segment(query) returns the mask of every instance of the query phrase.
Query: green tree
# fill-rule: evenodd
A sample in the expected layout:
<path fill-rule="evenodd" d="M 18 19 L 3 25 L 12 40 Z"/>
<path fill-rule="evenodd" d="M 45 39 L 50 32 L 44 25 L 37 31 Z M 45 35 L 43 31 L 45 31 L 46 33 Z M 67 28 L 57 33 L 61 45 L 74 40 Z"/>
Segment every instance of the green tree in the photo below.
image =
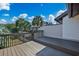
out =
<path fill-rule="evenodd" d="M 43 18 L 40 16 L 36 16 L 33 18 L 32 25 L 35 26 L 42 26 L 43 24 Z"/>
<path fill-rule="evenodd" d="M 16 25 L 14 24 L 6 24 L 5 27 L 11 32 L 16 32 Z"/>
<path fill-rule="evenodd" d="M 16 25 L 17 31 L 29 31 L 30 30 L 30 26 L 31 26 L 29 22 L 27 21 L 24 20 L 26 19 L 20 18 L 16 21 Z"/>

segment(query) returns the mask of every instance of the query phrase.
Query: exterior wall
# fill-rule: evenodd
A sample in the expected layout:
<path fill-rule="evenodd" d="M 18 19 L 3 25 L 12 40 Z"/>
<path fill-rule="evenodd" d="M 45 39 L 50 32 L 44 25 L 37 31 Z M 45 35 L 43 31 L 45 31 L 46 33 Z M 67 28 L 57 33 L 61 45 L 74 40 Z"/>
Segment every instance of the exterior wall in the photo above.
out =
<path fill-rule="evenodd" d="M 34 34 L 34 39 L 38 39 L 39 37 L 43 37 L 43 30 L 40 30 L 35 33 Z"/>
<path fill-rule="evenodd" d="M 71 18 L 70 18 L 67 16 L 66 15 L 63 19 L 63 38 L 64 38 L 75 41 L 79 41 L 79 15 L 76 16 Z"/>
<path fill-rule="evenodd" d="M 44 26 L 38 29 L 40 30 L 44 30 L 44 36 L 52 37 L 61 38 L 62 38 L 62 25 L 51 25 L 47 26 Z"/>

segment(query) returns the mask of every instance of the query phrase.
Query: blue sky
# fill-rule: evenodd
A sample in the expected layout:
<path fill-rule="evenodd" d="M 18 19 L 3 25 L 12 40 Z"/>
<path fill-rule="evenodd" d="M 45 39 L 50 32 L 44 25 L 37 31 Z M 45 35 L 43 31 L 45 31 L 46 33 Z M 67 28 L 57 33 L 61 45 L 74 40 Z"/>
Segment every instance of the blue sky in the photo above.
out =
<path fill-rule="evenodd" d="M 12 4 L 8 3 L 3 3 L 5 4 L 0 4 L 0 22 L 1 20 L 6 23 L 7 21 L 7 23 L 11 23 L 14 22 L 17 18 L 22 16 L 23 17 L 27 19 L 27 20 L 31 20 L 34 16 L 39 16 L 40 14 L 43 18 L 44 17 L 45 20 L 49 20 L 49 18 L 53 19 L 58 15 L 62 13 L 67 9 L 67 5 L 64 3 L 10 3 Z"/>

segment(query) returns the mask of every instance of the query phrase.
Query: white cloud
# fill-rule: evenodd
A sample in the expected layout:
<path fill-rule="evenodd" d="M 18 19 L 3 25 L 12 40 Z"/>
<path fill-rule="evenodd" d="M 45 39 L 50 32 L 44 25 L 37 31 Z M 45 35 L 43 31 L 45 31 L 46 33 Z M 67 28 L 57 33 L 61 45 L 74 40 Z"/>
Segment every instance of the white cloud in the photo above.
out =
<path fill-rule="evenodd" d="M 48 22 L 47 21 L 45 16 L 41 14 L 41 18 L 42 17 L 44 22 Z"/>
<path fill-rule="evenodd" d="M 19 18 L 17 17 L 22 18 L 26 18 L 28 15 L 24 13 L 25 14 L 20 14 L 18 17 L 14 16 L 13 17 L 11 20 L 13 23 Z"/>
<path fill-rule="evenodd" d="M 3 16 L 9 16 L 9 14 L 3 14 Z"/>
<path fill-rule="evenodd" d="M 15 22 L 18 18 L 15 16 L 12 18 L 12 22 Z"/>
<path fill-rule="evenodd" d="M 10 10 L 10 4 L 8 3 L 0 3 L 0 10 Z"/>
<path fill-rule="evenodd" d="M 27 18 L 30 20 L 31 20 L 35 17 L 33 16 Z"/>
<path fill-rule="evenodd" d="M 45 19 L 45 16 L 41 14 L 41 17 Z"/>
<path fill-rule="evenodd" d="M 48 18 L 48 22 L 54 24 L 56 24 L 55 19 L 54 21 L 55 17 L 55 16 L 51 14 L 50 14 Z"/>
<path fill-rule="evenodd" d="M 30 16 L 32 17 L 28 17 L 28 20 L 31 24 L 32 22 L 32 21 L 34 17 L 35 16 Z"/>
<path fill-rule="evenodd" d="M 59 10 L 56 15 L 56 17 L 60 15 L 66 11 L 66 9 L 64 10 Z"/>
<path fill-rule="evenodd" d="M 25 13 L 24 14 L 20 14 L 19 17 L 20 18 L 25 18 L 29 15 Z"/>
<path fill-rule="evenodd" d="M 67 9 L 63 10 L 59 10 L 56 14 L 57 15 L 54 15 L 50 14 L 48 18 L 48 22 L 54 24 L 56 24 L 56 21 L 54 19 L 58 16 L 65 12 Z"/>
<path fill-rule="evenodd" d="M 0 24 L 7 24 L 7 21 L 5 19 L 1 19 L 0 22 Z"/>

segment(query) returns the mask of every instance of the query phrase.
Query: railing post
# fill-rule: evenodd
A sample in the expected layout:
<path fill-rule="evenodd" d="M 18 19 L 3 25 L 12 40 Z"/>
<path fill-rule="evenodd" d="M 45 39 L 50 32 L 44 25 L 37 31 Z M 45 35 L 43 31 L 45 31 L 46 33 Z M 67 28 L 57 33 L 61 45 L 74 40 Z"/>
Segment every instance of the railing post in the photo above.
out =
<path fill-rule="evenodd" d="M 32 37 L 32 40 L 34 40 L 34 32 L 31 33 Z"/>
<path fill-rule="evenodd" d="M 8 35 L 8 47 L 10 47 L 10 35 Z"/>
<path fill-rule="evenodd" d="M 4 39 L 5 49 L 6 47 L 6 37 L 4 35 Z"/>
<path fill-rule="evenodd" d="M 10 41 L 10 44 L 9 42 L 11 48 L 11 40 L 12 38 L 10 34 L 10 39 L 9 37 Z"/>
<path fill-rule="evenodd" d="M 10 46 L 13 46 L 14 45 L 13 41 L 14 35 L 11 35 L 10 38 Z"/>
<path fill-rule="evenodd" d="M 31 34 L 31 39 L 34 40 L 34 31 L 33 32 L 30 32 L 28 33 L 26 32 L 26 33 L 11 33 L 11 34 L 9 34 L 7 33 L 7 34 L 0 34 L 0 46 L 1 46 L 1 48 L 7 48 L 7 47 L 10 47 L 17 44 L 20 44 L 21 42 L 20 41 L 25 42 L 29 40 L 25 40 L 27 38 L 28 39 L 29 37 L 28 36 L 29 36 L 29 33 Z M 18 38 L 17 38 L 18 35 Z M 20 40 L 19 39 L 20 39 Z M 18 40 L 19 40 L 19 41 Z"/>
<path fill-rule="evenodd" d="M 2 47 L 2 35 L 1 37 L 1 49 Z"/>

